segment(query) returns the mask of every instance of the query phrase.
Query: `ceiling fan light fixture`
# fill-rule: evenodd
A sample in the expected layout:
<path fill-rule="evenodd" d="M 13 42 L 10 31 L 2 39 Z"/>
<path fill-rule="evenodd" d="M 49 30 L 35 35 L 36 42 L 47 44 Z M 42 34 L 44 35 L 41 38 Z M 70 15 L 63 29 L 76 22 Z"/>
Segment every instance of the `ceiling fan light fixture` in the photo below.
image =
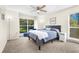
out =
<path fill-rule="evenodd" d="M 41 11 L 37 10 L 38 13 Z"/>

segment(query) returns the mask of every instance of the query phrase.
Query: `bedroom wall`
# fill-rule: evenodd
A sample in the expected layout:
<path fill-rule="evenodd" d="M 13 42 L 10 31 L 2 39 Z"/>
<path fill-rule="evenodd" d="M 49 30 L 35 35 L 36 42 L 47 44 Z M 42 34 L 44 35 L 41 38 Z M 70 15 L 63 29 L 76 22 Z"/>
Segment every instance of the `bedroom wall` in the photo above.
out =
<path fill-rule="evenodd" d="M 26 19 L 36 19 L 34 17 L 26 14 L 20 13 L 19 14 L 19 18 Z"/>
<path fill-rule="evenodd" d="M 46 25 L 48 21 L 46 19 L 44 15 L 40 15 L 36 17 L 35 20 L 35 26 L 33 26 L 37 29 L 41 29 L 45 28 L 45 24 Z"/>
<path fill-rule="evenodd" d="M 62 10 L 54 13 L 51 13 L 47 15 L 45 21 L 46 19 L 47 24 L 50 24 L 49 19 L 52 17 L 56 17 L 56 23 L 57 25 L 61 25 L 62 28 L 61 29 L 62 32 L 66 32 L 67 34 L 67 39 L 69 36 L 69 19 L 71 18 L 69 18 L 71 14 L 76 13 L 78 12 L 79 14 L 79 6 L 73 6 L 73 7 Z"/>
<path fill-rule="evenodd" d="M 1 15 L 1 14 L 5 14 L 5 9 L 1 9 L 0 7 L 0 54 L 2 52 L 7 42 L 7 41 L 9 38 L 8 33 L 9 35 L 8 30 L 8 21 L 5 17 L 5 20 L 2 20 Z"/>

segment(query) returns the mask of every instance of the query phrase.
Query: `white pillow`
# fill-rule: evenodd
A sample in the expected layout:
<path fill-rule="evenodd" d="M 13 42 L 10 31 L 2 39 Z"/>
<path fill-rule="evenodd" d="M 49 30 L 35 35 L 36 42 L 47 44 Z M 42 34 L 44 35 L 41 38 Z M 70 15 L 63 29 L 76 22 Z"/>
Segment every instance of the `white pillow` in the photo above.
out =
<path fill-rule="evenodd" d="M 46 30 L 51 30 L 51 28 L 46 28 Z"/>
<path fill-rule="evenodd" d="M 59 29 L 55 29 L 58 33 L 59 33 Z"/>

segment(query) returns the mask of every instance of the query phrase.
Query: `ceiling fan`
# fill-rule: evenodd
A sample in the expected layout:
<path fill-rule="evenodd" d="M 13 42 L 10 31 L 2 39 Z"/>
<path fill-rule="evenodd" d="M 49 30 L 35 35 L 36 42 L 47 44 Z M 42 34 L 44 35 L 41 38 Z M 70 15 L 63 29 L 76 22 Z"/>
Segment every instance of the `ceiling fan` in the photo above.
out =
<path fill-rule="evenodd" d="M 34 10 L 39 14 L 42 12 L 45 12 L 43 13 L 47 12 L 47 11 L 43 9 L 47 6 L 45 5 L 40 5 L 36 6 L 34 5 L 32 6 L 31 4 L 31 6 L 33 9 Z"/>

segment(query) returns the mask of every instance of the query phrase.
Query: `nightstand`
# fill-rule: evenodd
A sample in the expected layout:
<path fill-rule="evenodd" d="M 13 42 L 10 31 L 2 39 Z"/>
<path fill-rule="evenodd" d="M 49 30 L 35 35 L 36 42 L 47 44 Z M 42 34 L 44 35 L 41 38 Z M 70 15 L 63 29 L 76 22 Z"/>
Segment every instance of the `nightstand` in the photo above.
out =
<path fill-rule="evenodd" d="M 65 42 L 66 42 L 67 38 L 66 40 L 66 33 L 62 32 L 58 33 L 61 34 L 59 36 L 59 40 Z"/>

